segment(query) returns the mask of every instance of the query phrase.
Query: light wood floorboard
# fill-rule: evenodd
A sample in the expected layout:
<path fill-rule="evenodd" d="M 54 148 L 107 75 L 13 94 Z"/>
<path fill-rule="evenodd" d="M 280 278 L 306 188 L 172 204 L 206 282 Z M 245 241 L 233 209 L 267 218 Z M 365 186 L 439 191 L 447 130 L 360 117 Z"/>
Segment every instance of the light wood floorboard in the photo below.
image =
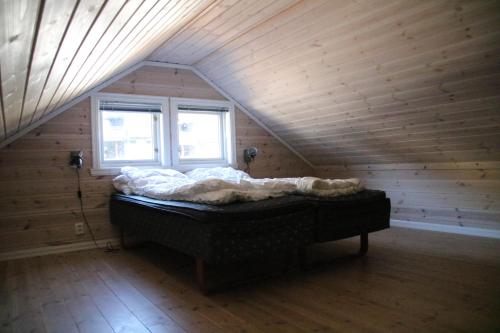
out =
<path fill-rule="evenodd" d="M 221 289 L 207 296 L 200 294 L 196 288 L 193 259 L 158 246 L 148 246 L 132 250 L 122 250 L 111 253 L 93 250 L 0 262 L 0 332 L 282 332 L 499 332 L 500 325 L 500 241 L 496 240 L 397 228 L 371 234 L 369 253 L 364 257 L 355 256 L 358 238 L 317 245 L 309 249 L 308 258 L 312 267 L 305 272 L 298 270 L 297 260 L 293 260 L 287 272 L 283 274 L 285 259 L 278 256 L 244 264 L 209 268 L 211 284 L 260 277 L 250 283 Z"/>

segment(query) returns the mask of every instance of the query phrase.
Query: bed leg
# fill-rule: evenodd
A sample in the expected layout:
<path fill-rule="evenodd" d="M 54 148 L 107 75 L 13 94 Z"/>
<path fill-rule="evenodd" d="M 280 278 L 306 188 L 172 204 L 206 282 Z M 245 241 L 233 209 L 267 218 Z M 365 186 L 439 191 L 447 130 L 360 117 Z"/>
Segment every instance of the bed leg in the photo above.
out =
<path fill-rule="evenodd" d="M 203 294 L 207 293 L 206 272 L 206 264 L 203 259 L 197 257 L 196 260 L 196 273 L 197 283 L 200 290 Z"/>
<path fill-rule="evenodd" d="M 359 253 L 360 255 L 364 255 L 367 253 L 368 249 L 368 233 L 366 232 L 360 234 L 360 248 Z"/>
<path fill-rule="evenodd" d="M 125 232 L 123 227 L 120 227 L 120 243 L 122 248 L 125 249 L 129 249 L 133 247 L 129 245 L 128 246 L 125 240 Z"/>

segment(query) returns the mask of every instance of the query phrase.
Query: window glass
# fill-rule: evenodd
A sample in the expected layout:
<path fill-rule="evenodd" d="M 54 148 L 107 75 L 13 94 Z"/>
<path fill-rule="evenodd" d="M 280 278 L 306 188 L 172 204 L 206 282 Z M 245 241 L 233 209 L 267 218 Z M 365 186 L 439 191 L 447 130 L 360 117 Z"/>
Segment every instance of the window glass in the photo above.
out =
<path fill-rule="evenodd" d="M 154 160 L 157 153 L 156 141 L 154 128 L 155 124 L 154 118 L 156 114 L 149 112 L 135 112 L 105 111 L 101 111 L 102 123 L 102 159 L 107 162 L 124 160 L 129 161 Z"/>
<path fill-rule="evenodd" d="M 92 138 L 94 169 L 96 174 L 114 173 L 120 167 L 125 166 L 173 168 L 184 171 L 198 167 L 227 166 L 235 163 L 234 148 L 234 107 L 230 102 L 224 101 L 152 96 L 115 94 L 96 94 L 92 99 Z"/>
<path fill-rule="evenodd" d="M 201 159 L 207 160 L 214 159 L 223 159 L 223 153 L 222 120 L 222 113 L 196 112 L 178 112 L 178 147 L 180 160 Z"/>

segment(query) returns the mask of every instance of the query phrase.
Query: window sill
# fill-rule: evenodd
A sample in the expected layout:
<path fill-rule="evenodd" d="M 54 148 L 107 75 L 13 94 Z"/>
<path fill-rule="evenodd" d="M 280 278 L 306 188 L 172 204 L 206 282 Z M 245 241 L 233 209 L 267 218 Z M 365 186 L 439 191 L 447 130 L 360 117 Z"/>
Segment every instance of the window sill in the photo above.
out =
<path fill-rule="evenodd" d="M 91 170 L 90 168 L 90 175 L 93 176 L 105 176 L 107 175 L 116 176 L 120 174 L 120 168 L 112 168 L 100 169 L 96 169 L 92 168 Z"/>
<path fill-rule="evenodd" d="M 228 163 L 201 163 L 199 164 L 180 164 L 170 167 L 170 169 L 172 169 L 176 170 L 180 172 L 186 172 L 199 168 L 205 168 L 226 167 L 231 167 L 237 169 L 238 166 L 237 163 L 232 164 Z"/>
<path fill-rule="evenodd" d="M 222 167 L 231 167 L 235 169 L 239 168 L 238 167 L 238 163 L 228 164 L 212 165 L 208 164 L 192 165 L 181 165 L 174 167 L 170 167 L 148 166 L 138 166 L 138 168 L 151 169 L 171 169 L 176 170 L 180 172 L 186 172 L 198 168 Z M 116 176 L 120 174 L 120 168 L 107 168 L 97 169 L 93 168 L 89 170 L 91 176 Z"/>

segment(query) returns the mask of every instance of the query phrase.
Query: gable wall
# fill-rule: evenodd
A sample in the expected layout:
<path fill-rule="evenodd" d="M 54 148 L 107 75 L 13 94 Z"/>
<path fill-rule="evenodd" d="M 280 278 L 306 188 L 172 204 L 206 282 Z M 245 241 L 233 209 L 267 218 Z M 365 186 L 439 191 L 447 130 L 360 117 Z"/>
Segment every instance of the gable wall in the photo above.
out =
<path fill-rule="evenodd" d="M 83 236 L 74 236 L 74 223 L 82 222 L 76 191 L 77 187 L 75 170 L 68 166 L 69 151 L 84 150 L 85 166 L 81 173 L 83 198 L 85 211 L 92 228 L 98 239 L 105 239 L 117 236 L 109 223 L 108 214 L 108 204 L 109 196 L 112 191 L 111 176 L 91 176 L 89 171 L 92 164 L 90 111 L 90 99 L 86 99 L 69 110 L 52 119 L 0 151 L 0 253 L 41 247 L 70 244 L 91 240 L 88 232 Z M 254 146 L 259 147 L 260 154 L 251 166 L 251 174 L 255 177 L 280 177 L 312 175 L 314 171 L 238 109 L 236 115 L 236 128 L 238 164 L 243 167 L 242 152 L 245 147 Z M 104 92 L 212 99 L 224 99 L 219 93 L 189 70 L 179 70 L 145 66 L 102 90 Z"/>

